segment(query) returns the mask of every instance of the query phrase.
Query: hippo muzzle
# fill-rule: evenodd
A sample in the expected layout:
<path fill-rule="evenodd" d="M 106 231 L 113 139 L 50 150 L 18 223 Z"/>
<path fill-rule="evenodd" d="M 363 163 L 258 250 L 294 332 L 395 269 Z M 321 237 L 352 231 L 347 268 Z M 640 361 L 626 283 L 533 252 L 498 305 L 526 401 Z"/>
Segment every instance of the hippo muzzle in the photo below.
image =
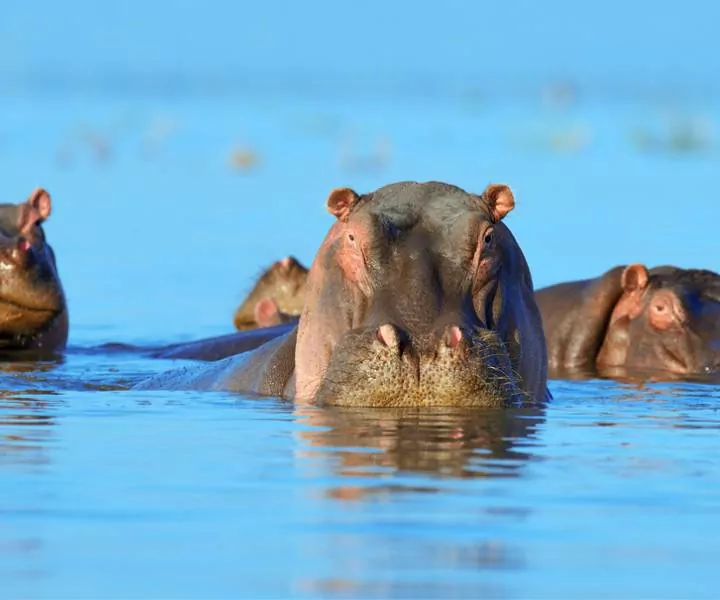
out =
<path fill-rule="evenodd" d="M 377 327 L 368 327 L 347 332 L 336 346 L 316 398 L 316 402 L 337 405 L 380 407 L 419 407 L 442 406 L 469 407 L 518 405 L 528 399 L 519 386 L 517 377 L 513 373 L 509 356 L 502 341 L 494 331 L 477 327 L 446 325 L 431 335 L 411 337 L 402 329 L 390 323 L 385 323 Z"/>

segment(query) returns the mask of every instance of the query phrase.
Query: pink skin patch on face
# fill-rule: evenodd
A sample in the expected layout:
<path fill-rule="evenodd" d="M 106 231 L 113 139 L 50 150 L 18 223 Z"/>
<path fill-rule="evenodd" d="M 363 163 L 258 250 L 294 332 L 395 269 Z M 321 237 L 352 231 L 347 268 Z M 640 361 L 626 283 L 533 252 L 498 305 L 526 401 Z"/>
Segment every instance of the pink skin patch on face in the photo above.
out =
<path fill-rule="evenodd" d="M 346 226 L 340 230 L 340 237 L 341 243 L 336 255 L 337 264 L 343 271 L 347 280 L 354 283 L 365 293 L 369 293 L 370 285 L 363 248 L 367 234 L 363 227 L 357 224 L 353 224 L 353 226 Z"/>
<path fill-rule="evenodd" d="M 452 349 L 456 348 L 460 345 L 463 336 L 462 332 L 458 326 L 452 326 L 447 334 L 447 338 L 446 343 L 448 347 Z"/>
<path fill-rule="evenodd" d="M 31 247 L 31 243 L 26 239 L 25 238 L 21 238 L 18 242 L 18 249 L 23 252 L 25 252 L 29 251 Z"/>

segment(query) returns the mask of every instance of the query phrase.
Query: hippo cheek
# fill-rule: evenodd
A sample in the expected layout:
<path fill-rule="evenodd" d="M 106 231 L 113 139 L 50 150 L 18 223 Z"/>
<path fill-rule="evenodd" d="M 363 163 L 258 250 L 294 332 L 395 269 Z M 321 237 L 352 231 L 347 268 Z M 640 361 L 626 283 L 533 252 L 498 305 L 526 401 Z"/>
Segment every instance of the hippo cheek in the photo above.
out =
<path fill-rule="evenodd" d="M 419 354 L 398 335 L 388 335 L 382 329 L 393 326 L 384 325 L 377 329 L 354 330 L 346 334 L 336 347 L 316 397 L 318 403 L 346 406 L 387 407 L 421 407 L 444 406 L 467 407 L 506 406 L 528 400 L 520 389 L 504 346 L 495 333 L 485 330 L 459 340 L 450 335 L 438 341 L 435 352 Z"/>
<path fill-rule="evenodd" d="M 673 332 L 667 332 L 661 339 L 646 343 L 648 360 L 646 367 L 657 370 L 662 370 L 684 376 L 712 374 L 717 369 L 717 365 L 720 359 L 717 349 L 713 349 L 713 344 L 691 330 L 678 330 Z"/>
<path fill-rule="evenodd" d="M 705 341 L 699 356 L 697 371 L 702 375 L 709 376 L 716 378 L 720 377 L 720 339 L 713 339 L 709 341 Z"/>
<path fill-rule="evenodd" d="M 669 372 L 684 375 L 693 372 L 692 363 L 693 361 L 689 359 L 688 353 L 676 344 L 659 344 L 657 350 L 657 357 L 658 363 L 648 365 L 650 368 L 664 370 Z"/>
<path fill-rule="evenodd" d="M 19 245 L 0 249 L 0 323 L 5 331 L 13 333 L 21 333 L 41 327 L 50 321 L 64 309 L 64 296 L 55 271 L 50 262 L 51 258 L 45 248 L 23 247 Z"/>

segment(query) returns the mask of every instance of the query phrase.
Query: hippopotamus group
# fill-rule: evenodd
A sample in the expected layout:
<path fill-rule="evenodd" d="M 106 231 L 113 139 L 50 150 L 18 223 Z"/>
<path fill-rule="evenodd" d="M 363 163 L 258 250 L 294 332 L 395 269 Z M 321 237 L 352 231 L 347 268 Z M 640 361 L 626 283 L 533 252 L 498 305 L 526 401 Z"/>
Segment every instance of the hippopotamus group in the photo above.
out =
<path fill-rule="evenodd" d="M 540 402 L 548 398 L 546 349 L 530 271 L 519 245 L 502 220 L 514 207 L 514 196 L 507 185 L 491 185 L 478 195 L 445 183 L 400 182 L 362 195 L 347 187 L 331 191 L 326 208 L 336 219 L 318 250 L 308 275 L 304 306 L 297 326 L 246 356 L 231 357 L 208 366 L 167 373 L 140 384 L 140 388 L 223 389 L 339 405 L 357 405 L 381 407 L 430 406 L 493 406 L 511 403 Z"/>
<path fill-rule="evenodd" d="M 46 190 L 39 188 L 32 192 L 25 202 L 16 204 L 0 204 L 0 317 L 0 355 L 4 360 L 20 358 L 24 360 L 50 358 L 63 351 L 66 345 L 68 334 L 68 314 L 65 296 L 58 272 L 54 252 L 46 239 L 43 224 L 49 217 L 52 211 L 51 197 Z"/>
<path fill-rule="evenodd" d="M 597 278 L 556 284 L 536 291 L 523 252 L 503 220 L 516 204 L 512 190 L 504 184 L 491 184 L 479 195 L 442 182 L 399 182 L 362 195 L 349 188 L 333 189 L 325 204 L 335 220 L 307 270 L 293 255 L 278 260 L 263 273 L 232 319 L 238 332 L 199 341 L 144 350 L 150 356 L 201 360 L 204 364 L 164 373 L 139 383 L 137 389 L 216 389 L 285 397 L 305 402 L 373 407 L 490 406 L 541 402 L 548 398 L 547 378 L 586 377 L 694 378 L 720 375 L 720 274 L 707 270 L 637 264 L 615 267 Z M 65 350 L 68 334 L 68 309 L 54 254 L 42 228 L 53 209 L 49 193 L 38 187 L 23 204 L 0 204 L 0 351 L 2 360 L 55 358 Z"/>

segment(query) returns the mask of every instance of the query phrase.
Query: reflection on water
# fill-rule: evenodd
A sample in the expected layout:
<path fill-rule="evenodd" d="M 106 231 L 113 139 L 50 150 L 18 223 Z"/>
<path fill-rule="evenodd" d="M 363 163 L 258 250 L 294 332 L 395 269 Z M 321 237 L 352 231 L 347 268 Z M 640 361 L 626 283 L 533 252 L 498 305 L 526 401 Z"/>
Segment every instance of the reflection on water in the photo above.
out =
<path fill-rule="evenodd" d="M 651 383 L 691 382 L 695 383 L 716 384 L 720 383 L 720 372 L 716 371 L 706 374 L 699 373 L 690 375 L 661 370 L 629 368 L 622 366 L 597 366 L 567 367 L 563 366 L 550 369 L 550 377 L 554 379 L 579 381 L 597 379 L 606 379 L 625 384 L 631 384 L 641 388 L 645 385 Z"/>
<path fill-rule="evenodd" d="M 717 447 L 719 389 L 691 383 L 633 385 L 597 380 L 552 383 L 555 400 L 544 407 L 503 410 L 374 410 L 296 406 L 274 399 L 248 399 L 229 394 L 55 390 L 55 395 L 8 392 L 0 395 L 0 575 L 7 597 L 79 598 L 185 597 L 189 598 L 288 597 L 447 598 L 708 597 L 720 530 L 714 516 L 720 505 Z M 94 359 L 97 373 L 108 367 L 104 357 L 72 356 L 49 376 L 76 381 Z M 160 368 L 150 358 L 141 363 L 112 354 L 117 379 Z"/>
<path fill-rule="evenodd" d="M 324 598 L 330 597 L 335 598 L 347 597 L 352 598 L 432 598 L 444 599 L 451 598 L 455 599 L 476 598 L 502 598 L 507 597 L 502 588 L 484 584 L 464 584 L 454 581 L 446 581 L 442 583 L 427 581 L 420 583 L 405 583 L 394 581 L 390 579 L 374 581 L 362 581 L 340 578 L 329 578 L 324 580 L 317 581 L 300 579 L 294 587 L 296 592 Z"/>
<path fill-rule="evenodd" d="M 323 202 L 331 188 L 351 183 L 366 191 L 399 179 L 445 179 L 473 189 L 487 178 L 515 181 L 523 197 L 512 220 L 538 286 L 590 276 L 631 260 L 718 268 L 707 249 L 716 237 L 716 139 L 706 126 L 664 129 L 651 120 L 633 148 L 626 135 L 642 124 L 646 106 L 590 104 L 564 83 L 546 90 L 544 108 L 499 104 L 491 97 L 415 103 L 392 82 L 383 89 L 337 87 L 333 102 L 299 98 L 270 78 L 277 95 L 244 88 L 253 97 L 226 102 L 204 89 L 202 99 L 127 97 L 117 85 L 115 95 L 53 97 L 51 93 L 3 97 L 2 152 L 8 197 L 39 176 L 57 193 L 58 209 L 48 227 L 71 303 L 71 349 L 62 361 L 0 363 L 0 598 L 434 597 L 439 598 L 709 598 L 717 596 L 717 558 L 720 551 L 720 460 L 718 450 L 720 387 L 673 381 L 647 383 L 630 373 L 575 373 L 551 384 L 554 400 L 545 407 L 471 412 L 325 409 L 219 393 L 125 392 L 130 384 L 178 363 L 139 356 L 131 345 L 163 344 L 227 333 L 239 283 L 287 252 L 309 264 L 329 224 Z M 692 227 L 680 228 L 667 215 L 677 212 L 678 184 L 693 202 Z M 228 151 L 235 148 L 242 177 L 227 168 Z M 621 243 L 605 244 L 608 228 Z M 377 93 L 393 103 L 372 104 Z M 129 344 L 101 349 L 109 341 Z M 717 104 L 707 111 L 717 121 Z"/>
<path fill-rule="evenodd" d="M 325 409 L 300 407 L 295 413 L 302 422 L 313 427 L 297 435 L 309 449 L 301 451 L 301 456 L 311 457 L 330 452 L 334 460 L 334 473 L 337 477 L 362 482 L 343 484 L 328 490 L 328 496 L 345 500 L 356 500 L 368 496 L 379 496 L 396 491 L 431 492 L 439 491 L 434 478 L 516 477 L 525 462 L 529 460 L 535 429 L 543 422 L 544 412 L 543 408 L 466 410 L 356 409 L 336 407 Z M 388 476 L 416 474 L 430 477 L 422 487 L 413 483 L 383 482 Z"/>
<path fill-rule="evenodd" d="M 53 413 L 52 399 L 24 397 L 7 392 L 0 392 L 0 479 L 8 486 L 21 485 L 22 473 L 39 473 L 52 467 L 50 448 L 52 446 L 56 424 Z M 0 485 L 0 580 L 5 581 L 15 578 L 23 580 L 35 580 L 44 576 L 44 569 L 41 565 L 44 542 L 40 536 L 30 534 L 19 527 L 13 526 L 15 518 L 33 514 L 37 509 L 37 496 L 25 488 L 17 493 Z"/>
<path fill-rule="evenodd" d="M 0 466 L 11 464 L 39 465 L 48 463 L 49 459 L 45 450 L 52 435 L 52 429 L 55 424 L 50 403 L 44 399 L 19 397 L 7 392 L 0 392 Z"/>

